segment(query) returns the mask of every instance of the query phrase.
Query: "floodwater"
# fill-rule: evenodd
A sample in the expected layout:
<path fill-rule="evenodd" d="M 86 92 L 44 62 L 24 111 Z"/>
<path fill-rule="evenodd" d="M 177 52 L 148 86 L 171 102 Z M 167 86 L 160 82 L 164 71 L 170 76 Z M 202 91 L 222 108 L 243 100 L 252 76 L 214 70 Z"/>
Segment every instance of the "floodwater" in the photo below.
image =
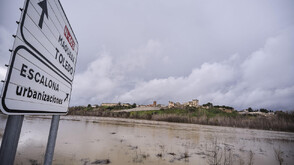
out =
<path fill-rule="evenodd" d="M 170 164 L 178 165 L 183 164 L 187 165 L 206 164 L 211 164 L 214 162 L 234 164 L 249 164 L 251 160 L 255 164 L 266 164 L 270 165 L 279 164 L 276 158 L 275 150 L 280 152 L 280 156 L 285 164 L 294 164 L 294 133 L 235 128 L 225 127 L 207 126 L 192 124 L 184 124 L 152 121 L 110 118 L 69 116 L 61 116 L 53 163 L 57 165 L 64 164 L 75 164 L 80 165 L 89 164 L 115 164 L 119 165 L 146 164 L 156 164 L 161 165 Z M 37 117 L 25 117 L 23 125 L 15 161 L 15 164 L 43 164 L 49 130 L 51 121 L 49 118 Z M 6 117 L 0 114 L 0 140 L 2 138 L 6 121 Z"/>

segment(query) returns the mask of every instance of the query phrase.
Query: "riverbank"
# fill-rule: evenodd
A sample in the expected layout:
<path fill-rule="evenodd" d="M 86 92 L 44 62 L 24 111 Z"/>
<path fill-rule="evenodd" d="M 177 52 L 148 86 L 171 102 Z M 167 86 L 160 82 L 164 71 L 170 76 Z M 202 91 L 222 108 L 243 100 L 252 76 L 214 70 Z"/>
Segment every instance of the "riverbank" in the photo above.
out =
<path fill-rule="evenodd" d="M 121 111 L 116 110 L 116 111 L 103 108 L 94 108 L 84 107 L 78 106 L 80 107 L 70 107 L 68 115 L 89 116 L 110 117 L 121 118 L 140 119 L 158 121 L 163 121 L 181 123 L 187 123 L 207 125 L 222 126 L 257 129 L 279 131 L 294 132 L 294 113 L 290 113 L 280 112 L 270 116 L 254 115 L 240 115 L 237 111 L 227 112 L 214 108 L 209 109 L 199 108 L 177 109 L 166 109 L 146 111 L 133 111 L 129 112 Z"/>

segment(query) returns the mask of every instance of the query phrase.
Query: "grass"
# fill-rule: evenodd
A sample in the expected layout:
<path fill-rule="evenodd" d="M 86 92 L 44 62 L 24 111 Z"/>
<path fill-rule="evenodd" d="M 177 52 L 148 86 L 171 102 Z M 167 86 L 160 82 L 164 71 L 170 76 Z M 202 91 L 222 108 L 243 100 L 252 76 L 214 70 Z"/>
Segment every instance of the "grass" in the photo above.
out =
<path fill-rule="evenodd" d="M 177 116 L 194 117 L 198 117 L 205 116 L 208 118 L 213 118 L 218 116 L 223 117 L 237 117 L 238 115 L 239 114 L 235 111 L 234 111 L 231 113 L 227 113 L 223 111 L 216 108 L 209 109 L 209 110 L 202 108 L 192 108 L 188 109 L 169 109 L 163 110 L 145 111 L 138 111 L 130 112 L 130 116 L 132 117 L 136 117 L 143 118 L 146 116 L 153 115 L 167 115 L 172 114 Z"/>
<path fill-rule="evenodd" d="M 279 112 L 272 116 L 248 115 L 241 115 L 236 111 L 227 112 L 222 110 L 215 107 L 212 107 L 208 109 L 202 108 L 193 108 L 189 107 L 181 109 L 177 108 L 171 109 L 166 109 L 147 111 L 118 112 L 114 112 L 110 109 L 101 107 L 95 108 L 84 107 L 78 106 L 80 107 L 71 107 L 68 114 L 71 115 L 94 116 L 109 117 L 129 118 L 136 119 L 140 119 L 162 121 L 174 122 L 183 123 L 189 123 L 209 125 L 224 126 L 234 127 L 249 128 L 257 129 L 270 130 L 285 131 L 294 132 L 294 113 Z"/>

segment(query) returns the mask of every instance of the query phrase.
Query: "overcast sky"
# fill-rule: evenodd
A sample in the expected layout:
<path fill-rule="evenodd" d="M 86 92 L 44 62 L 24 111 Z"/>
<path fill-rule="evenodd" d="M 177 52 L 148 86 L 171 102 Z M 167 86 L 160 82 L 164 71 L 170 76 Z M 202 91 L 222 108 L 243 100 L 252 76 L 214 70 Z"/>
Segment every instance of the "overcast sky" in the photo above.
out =
<path fill-rule="evenodd" d="M 79 42 L 79 53 L 71 101 L 71 105 L 99 104 L 103 102 L 125 102 L 141 104 L 151 104 L 155 99 L 158 103 L 166 104 L 170 101 L 185 102 L 197 98 L 201 104 L 211 102 L 215 104 L 232 106 L 239 110 L 250 107 L 255 108 L 266 108 L 276 110 L 294 110 L 294 0 L 288 0 L 165 0 L 64 0 L 60 0 Z M 0 0 L 0 79 L 4 80 L 6 72 L 4 65 L 8 63 L 10 55 L 8 49 L 12 48 L 13 40 L 11 35 L 16 33 L 17 25 L 15 21 L 20 19 L 19 7 L 23 7 L 23 0 Z"/>

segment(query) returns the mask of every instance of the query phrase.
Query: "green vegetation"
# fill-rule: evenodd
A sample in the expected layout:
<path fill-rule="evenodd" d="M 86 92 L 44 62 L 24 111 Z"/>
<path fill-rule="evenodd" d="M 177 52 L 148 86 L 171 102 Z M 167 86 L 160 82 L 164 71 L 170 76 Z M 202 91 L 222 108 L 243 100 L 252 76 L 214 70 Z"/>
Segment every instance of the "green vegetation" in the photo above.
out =
<path fill-rule="evenodd" d="M 243 115 L 234 110 L 230 107 L 224 106 L 214 106 L 210 104 L 198 108 L 192 107 L 166 109 L 145 111 L 134 111 L 128 112 L 118 111 L 121 109 L 130 109 L 136 105 L 132 105 L 128 107 L 117 106 L 111 107 L 103 107 L 93 108 L 92 106 L 82 107 L 81 106 L 75 107 L 71 107 L 68 114 L 71 115 L 97 116 L 106 117 L 117 117 L 124 118 L 141 119 L 172 122 L 187 123 L 200 124 L 222 126 L 238 127 L 269 130 L 286 131 L 294 132 L 294 112 L 288 113 L 289 112 L 278 111 L 274 114 L 265 116 L 261 115 L 253 114 L 245 114 Z M 258 111 L 268 114 L 269 111 L 265 109 L 261 109 Z M 257 112 L 258 110 L 253 111 L 253 110 L 249 108 L 250 111 Z"/>
<path fill-rule="evenodd" d="M 178 108 L 172 109 L 168 109 L 164 110 L 164 109 L 159 110 L 147 111 L 136 111 L 130 112 L 130 117 L 133 118 L 145 118 L 146 116 L 155 115 L 169 115 L 171 114 L 183 117 L 200 117 L 205 116 L 209 118 L 212 118 L 217 116 L 228 117 L 235 117 L 239 114 L 238 113 L 237 111 L 233 111 L 230 113 L 225 112 L 217 108 L 206 109 L 202 108 L 196 108 L 188 107 L 190 108 L 182 109 L 176 109 Z"/>
<path fill-rule="evenodd" d="M 125 106 L 127 105 L 122 105 L 121 103 L 117 103 L 119 104 L 115 106 L 103 106 L 99 108 L 103 109 L 114 110 L 118 110 L 127 109 L 136 108 L 136 103 L 135 103 L 131 105 Z M 98 108 L 100 107 L 95 107 Z"/>

